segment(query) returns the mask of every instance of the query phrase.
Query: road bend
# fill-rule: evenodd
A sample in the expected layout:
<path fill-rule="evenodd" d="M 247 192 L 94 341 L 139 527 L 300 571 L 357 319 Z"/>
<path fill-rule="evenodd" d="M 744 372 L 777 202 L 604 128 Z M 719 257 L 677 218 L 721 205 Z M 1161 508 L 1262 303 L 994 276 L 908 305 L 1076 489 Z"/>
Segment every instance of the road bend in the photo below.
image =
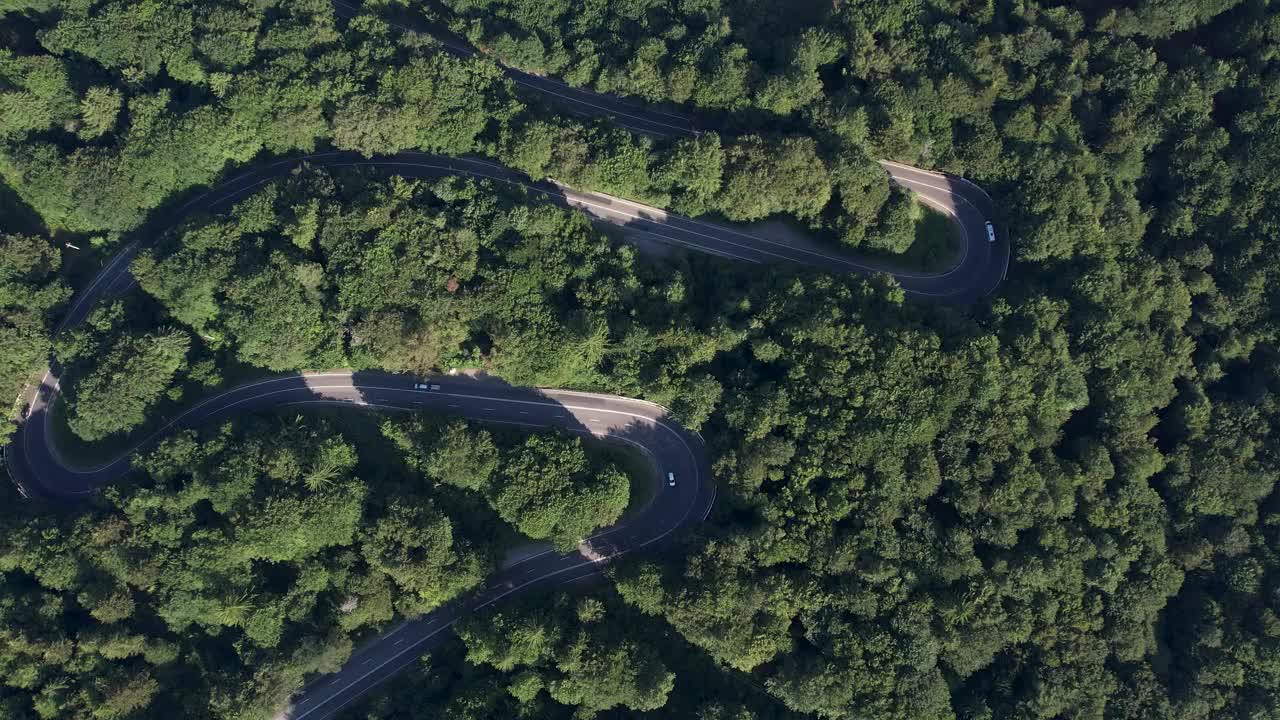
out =
<path fill-rule="evenodd" d="M 23 419 L 5 453 L 11 475 L 23 493 L 74 501 L 129 473 L 133 455 L 173 432 L 251 412 L 283 407 L 348 406 L 388 411 L 434 412 L 534 429 L 553 428 L 635 447 L 647 460 L 654 499 L 619 523 L 584 539 L 577 552 L 535 551 L 505 566 L 478 589 L 364 643 L 338 671 L 316 677 L 294 696 L 279 717 L 294 720 L 326 720 L 447 639 L 457 621 L 496 602 L 597 573 L 605 562 L 624 554 L 661 547 L 706 518 L 716 498 L 707 453 L 700 437 L 677 424 L 665 409 L 646 401 L 610 395 L 521 387 L 451 376 L 424 378 L 385 373 L 342 370 L 284 375 L 242 384 L 201 401 L 113 460 L 94 467 L 79 467 L 63 459 L 53 440 L 52 410 L 63 386 L 60 369 L 53 365 L 25 395 Z M 587 213 L 594 222 L 635 230 L 675 246 L 755 264 L 791 263 L 831 273 L 891 274 L 908 294 L 947 303 L 968 303 L 992 293 L 1000 285 L 1010 257 L 1007 239 L 988 240 L 987 223 L 996 215 L 992 200 L 980 187 L 964 179 L 891 161 L 880 162 L 891 180 L 945 215 L 956 225 L 962 243 L 953 266 L 935 273 L 905 272 L 883 263 L 816 246 L 803 246 L 766 233 L 679 215 L 628 200 L 539 181 L 481 158 L 447 157 L 415 152 L 372 158 L 336 150 L 270 162 L 225 181 L 176 208 L 173 223 L 193 212 L 222 212 L 267 183 L 304 165 L 328 167 L 364 167 L 412 178 L 463 176 L 518 188 L 530 196 Z M 637 132 L 662 137 L 699 133 L 693 119 L 680 113 L 571 87 L 561 82 L 505 68 L 517 85 L 586 116 L 606 116 Z M 132 286 L 129 265 L 150 238 L 140 238 L 124 246 L 73 300 L 57 328 L 58 333 L 79 325 L 104 298 Z M 445 39 L 446 50 L 465 56 L 476 52 L 456 37 Z M 344 0 L 334 0 L 340 12 L 351 13 L 356 6 Z"/>

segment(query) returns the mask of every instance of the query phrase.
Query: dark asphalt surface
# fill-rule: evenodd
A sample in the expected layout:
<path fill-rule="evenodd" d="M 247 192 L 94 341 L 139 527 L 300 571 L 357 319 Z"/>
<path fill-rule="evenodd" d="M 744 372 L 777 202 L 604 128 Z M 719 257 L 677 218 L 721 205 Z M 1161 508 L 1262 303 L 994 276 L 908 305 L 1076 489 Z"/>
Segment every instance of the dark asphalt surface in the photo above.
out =
<path fill-rule="evenodd" d="M 600 571 L 601 559 L 660 546 L 709 515 L 716 494 L 702 440 L 671 421 L 663 409 L 643 401 L 613 396 L 514 387 L 460 377 L 436 377 L 440 392 L 415 391 L 413 376 L 341 371 L 281 376 L 242 385 L 205 400 L 174 419 L 143 444 L 148 444 L 178 428 L 193 427 L 248 412 L 285 406 L 340 404 L 391 410 L 434 411 L 483 420 L 542 428 L 553 427 L 636 446 L 650 459 L 655 492 L 649 505 L 588 539 L 578 553 L 537 552 L 501 570 L 480 589 L 364 644 L 338 672 L 314 678 L 279 717 L 295 720 L 325 720 L 445 640 L 456 620 L 513 594 L 573 581 Z M 471 176 L 524 187 L 530 195 L 589 213 L 595 220 L 638 230 L 674 245 L 754 263 L 790 262 L 835 272 L 890 273 L 908 293 L 945 302 L 966 303 L 994 292 L 1002 280 L 1010 259 L 1007 238 L 987 243 L 984 222 L 996 214 L 990 197 L 969 181 L 886 161 L 881 164 L 894 181 L 953 219 L 965 239 L 955 267 L 939 273 L 902 273 L 884 265 L 719 224 L 683 217 L 622 199 L 533 181 L 511 170 L 477 158 L 450 158 L 412 152 L 372 160 L 349 152 L 328 152 L 273 162 L 230 179 L 177 208 L 175 220 L 192 211 L 223 211 L 271 179 L 287 174 L 303 162 L 330 167 L 368 166 L 411 177 Z M 29 414 L 6 452 L 11 473 L 25 493 L 69 499 L 87 494 L 126 474 L 135 449 L 124 449 L 116 461 L 95 468 L 76 468 L 62 461 L 52 441 L 50 409 L 60 389 L 59 371 L 52 367 L 28 394 Z M 507 69 L 516 84 L 579 115 L 606 116 L 636 132 L 657 136 L 698 133 L 694 120 L 679 114 L 573 88 L 561 82 Z M 132 287 L 128 267 L 142 246 L 137 239 L 122 249 L 76 298 L 57 329 L 62 330 L 81 324 L 100 300 Z M 474 54 L 454 37 L 445 39 L 446 47 L 459 55 Z M 674 489 L 662 482 L 669 471 L 679 479 Z M 351 3 L 334 0 L 340 11 L 351 12 Z"/>
<path fill-rule="evenodd" d="M 880 162 L 893 181 L 951 219 L 963 237 L 959 262 L 945 271 L 933 273 L 902 272 L 889 263 L 856 258 L 813 247 L 802 248 L 758 232 L 749 233 L 724 225 L 667 214 L 663 211 L 595 193 L 565 192 L 584 199 L 578 206 L 596 214 L 595 208 L 605 204 L 613 211 L 607 221 L 655 232 L 663 241 L 742 260 L 766 263 L 788 261 L 834 271 L 866 273 L 884 272 L 893 275 L 908 294 L 953 303 L 969 302 L 992 293 L 1003 280 L 1011 256 L 1007 236 L 992 244 L 986 241 L 985 221 L 996 218 L 993 201 L 980 187 L 966 180 L 889 161 Z M 603 117 L 634 132 L 659 138 L 697 135 L 702 127 L 711 126 L 676 108 L 660 108 L 631 99 L 605 95 L 502 65 L 502 69 L 519 89 L 549 104 L 581 117 Z M 429 34 L 448 52 L 464 58 L 480 54 L 466 40 L 440 27 L 409 21 L 393 24 L 405 29 Z M 360 10 L 359 0 L 333 0 L 339 15 L 350 18 Z M 624 223 L 627 214 L 636 216 L 632 222 Z"/>
<path fill-rule="evenodd" d="M 584 540 L 577 553 L 562 554 L 546 549 L 525 556 L 488 579 L 483 587 L 419 619 L 407 622 L 362 646 L 337 673 L 317 678 L 295 697 L 287 718 L 327 718 L 446 639 L 454 621 L 510 595 L 575 580 L 599 571 L 603 560 L 631 552 L 659 547 L 675 538 L 679 531 L 705 520 L 716 496 L 702 439 L 669 420 L 665 409 L 645 401 L 606 395 L 512 387 L 497 381 L 447 375 L 428 379 L 441 389 L 429 391 L 414 389 L 422 377 L 341 370 L 284 376 L 246 383 L 196 405 L 155 433 L 157 439 L 179 428 L 194 427 L 256 410 L 323 405 L 366 407 L 382 410 L 429 411 L 530 428 L 554 428 L 636 447 L 650 462 L 651 499 L 644 507 L 631 510 L 623 521 Z M 49 439 L 48 405 L 41 401 L 21 430 L 17 448 L 24 482 L 36 484 L 40 492 L 66 498 L 86 494 L 127 472 L 132 452 L 97 468 L 74 469 L 62 463 Z M 678 479 L 675 488 L 664 482 L 668 471 Z"/>

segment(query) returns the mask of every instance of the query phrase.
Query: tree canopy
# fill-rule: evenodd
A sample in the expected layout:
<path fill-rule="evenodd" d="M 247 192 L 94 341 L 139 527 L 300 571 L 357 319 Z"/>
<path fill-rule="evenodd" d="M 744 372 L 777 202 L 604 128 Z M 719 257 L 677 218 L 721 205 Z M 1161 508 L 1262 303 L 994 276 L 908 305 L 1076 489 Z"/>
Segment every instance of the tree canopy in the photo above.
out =
<path fill-rule="evenodd" d="M 236 3 L 13 0 L 0 4 L 0 175 L 49 230 L 5 230 L 0 249 L 0 359 L 14 391 L 51 350 L 69 369 L 68 410 L 91 435 L 159 416 L 242 373 L 339 366 L 414 371 L 460 367 L 488 370 L 513 383 L 607 390 L 659 402 L 708 440 L 719 494 L 709 523 L 667 554 L 618 562 L 604 591 L 494 611 L 390 694 L 359 711 L 387 718 L 418 701 L 445 717 L 562 717 L 649 712 L 696 718 L 1265 718 L 1277 708 L 1280 372 L 1277 351 L 1280 111 L 1277 7 L 1266 0 L 1157 3 L 556 2 L 509 0 L 377 3 L 347 19 L 323 1 Z M 617 515 L 618 476 L 570 439 L 396 423 L 373 434 L 385 452 L 361 452 L 343 424 L 252 421 L 173 438 L 141 459 L 138 473 L 84 509 L 57 514 L 6 501 L 0 558 L 0 708 L 15 717 L 238 716 L 281 699 L 310 671 L 337 666 L 357 633 L 430 608 L 478 583 L 497 558 L 485 538 L 510 524 L 561 542 Z M 119 247 L 121 233 L 171 227 L 166 208 L 256 157 L 325 149 L 478 152 L 528 173 L 689 211 L 747 220 L 788 213 L 821 237 L 888 253 L 905 246 L 913 210 L 873 161 L 884 157 L 966 176 L 989 193 L 1015 257 L 999 293 L 963 309 L 907 300 L 893 281 L 727 262 L 673 250 L 654 258 L 597 231 L 582 217 L 488 182 L 408 179 L 310 167 L 247 192 L 229 212 L 184 217 L 133 265 L 142 290 L 100 309 L 85 327 L 49 342 L 48 322 L 84 273 L 61 265 L 59 233 L 82 233 L 88 264 Z M 650 138 L 564 114 L 505 80 L 491 58 L 585 86 L 693 110 L 709 132 L 695 138 Z M 488 56 L 453 60 L 424 33 L 396 29 L 379 11 L 443 23 L 474 41 Z M 104 382 L 137 362 L 162 369 L 165 382 L 117 389 Z"/>

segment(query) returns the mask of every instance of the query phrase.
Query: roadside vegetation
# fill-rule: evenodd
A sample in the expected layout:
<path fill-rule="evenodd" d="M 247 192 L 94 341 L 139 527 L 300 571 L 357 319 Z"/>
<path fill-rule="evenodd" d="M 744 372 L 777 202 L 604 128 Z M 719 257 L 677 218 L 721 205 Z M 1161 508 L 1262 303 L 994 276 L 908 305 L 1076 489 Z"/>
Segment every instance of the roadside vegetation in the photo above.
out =
<path fill-rule="evenodd" d="M 260 3 L 15 0 L 0 5 L 0 175 L 51 229 L 101 234 L 103 250 L 184 195 L 259 157 L 330 148 L 481 153 L 532 174 L 743 221 L 784 213 L 856 248 L 900 252 L 916 235 L 910 200 L 893 191 L 871 158 L 884 157 L 965 174 L 992 194 L 1015 255 L 999 294 L 965 309 L 908 301 L 894 283 L 680 254 L 656 262 L 608 241 L 579 216 L 480 182 L 407 180 L 308 169 L 255 190 L 228 213 L 188 218 L 135 264 L 141 291 L 122 299 L 119 322 L 50 343 L 43 334 L 68 294 L 55 251 L 38 230 L 6 236 L 0 258 L 0 370 L 13 388 L 54 349 L 76 365 L 68 415 L 87 434 L 117 433 L 173 403 L 175 390 L 238 363 L 273 371 L 320 365 L 412 370 L 482 365 L 511 381 L 607 390 L 661 402 L 708 439 L 720 495 L 709 523 L 672 552 L 617 563 L 606 588 L 498 608 L 353 717 L 403 717 L 403 706 L 450 717 L 578 718 L 645 711 L 711 720 L 782 718 L 1083 718 L 1188 720 L 1269 716 L 1280 703 L 1280 356 L 1280 264 L 1273 240 L 1280 235 L 1280 16 L 1271 2 L 942 5 L 935 3 L 441 1 L 435 15 L 504 60 L 582 85 L 699 108 L 721 132 L 664 142 L 635 137 L 607 123 L 566 119 L 522 96 L 491 61 L 449 59 L 424 36 L 397 31 L 369 13 L 341 21 L 323 0 Z M 16 717 L 262 717 L 312 670 L 336 667 L 359 634 L 401 612 L 420 612 L 475 585 L 494 562 L 489 521 L 558 541 L 621 512 L 618 468 L 596 467 L 566 438 L 492 435 L 500 460 L 485 481 L 465 459 L 436 488 L 419 432 L 452 432 L 429 419 L 388 422 L 400 470 L 371 475 L 340 426 L 313 419 L 290 423 L 249 419 L 172 438 L 91 505 L 60 513 L 9 497 L 0 505 L 0 712 Z M 145 360 L 155 381 L 117 389 L 104 379 Z M 541 464 L 561 469 L 548 487 L 526 471 Z M 543 506 L 553 494 L 583 506 Z"/>
<path fill-rule="evenodd" d="M 715 210 L 736 221 L 788 212 L 820 229 L 829 224 L 820 217 L 832 194 L 833 178 L 854 172 L 867 186 L 858 211 L 873 220 L 890 195 L 903 199 L 869 158 L 842 154 L 837 162 L 809 137 L 777 131 L 654 141 L 602 123 L 561 116 L 521 98 L 493 61 L 452 57 L 423 34 L 400 32 L 370 13 L 340 21 L 327 1 L 267 2 L 246 8 L 231 2 L 193 8 L 177 2 L 154 6 L 123 1 L 100 7 L 85 0 L 9 3 L 2 30 L 20 50 L 0 49 L 0 103 L 6 122 L 0 125 L 0 176 L 56 230 L 117 233 L 140 227 L 148 214 L 187 189 L 209 184 L 227 169 L 265 153 L 284 155 L 332 147 L 376 155 L 408 150 L 487 154 L 538 179 L 547 177 L 697 214 Z M 154 38 L 156 50 L 136 44 L 142 36 Z"/>
<path fill-rule="evenodd" d="M 912 272 L 938 272 L 946 270 L 958 263 L 964 246 L 960 228 L 945 215 L 922 202 L 913 199 L 904 214 L 910 223 L 910 233 L 904 233 L 898 246 L 885 250 L 864 248 L 865 257 L 877 259 L 896 269 Z M 979 238 L 979 242 L 985 242 L 986 238 Z"/>
<path fill-rule="evenodd" d="M 281 415 L 179 433 L 139 457 L 129 481 L 67 514 L 20 498 L 5 486 L 0 569 L 7 581 L 0 588 L 0 673 L 5 687 L 0 700 L 7 717 L 150 717 L 170 713 L 236 718 L 270 717 L 308 673 L 338 668 L 357 641 L 397 619 L 427 612 L 479 585 L 496 567 L 512 538 L 552 539 L 563 546 L 618 518 L 628 503 L 628 481 L 620 467 L 568 435 L 493 432 L 459 420 L 390 418 L 380 422 L 379 436 L 350 438 L 336 420 Z M 565 472 L 531 473 L 531 467 L 560 468 Z"/>
<path fill-rule="evenodd" d="M 231 2 L 192 8 L 177 2 L 151 7 L 144 3 L 36 2 L 21 0 L 0 8 L 0 116 L 0 177 L 4 182 L 5 230 L 38 232 L 40 224 L 64 236 L 92 235 L 97 241 L 85 251 L 106 258 L 122 235 L 160 217 L 187 191 L 207 185 L 258 156 L 282 156 L 335 148 L 375 155 L 410 150 L 489 155 L 538 179 L 550 177 L 581 188 L 601 190 L 696 215 L 713 212 L 733 220 L 751 220 L 789 212 L 814 232 L 874 248 L 902 247 L 911 226 L 887 221 L 868 232 L 863 226 L 908 201 L 867 156 L 843 154 L 831 160 L 812 139 L 781 131 L 659 140 L 636 136 L 606 123 L 563 116 L 521 97 L 491 61 L 454 59 L 422 35 L 401 33 L 371 14 L 342 22 L 327 1 L 267 3 L 248 9 Z M 39 366 L 27 343 L 0 341 L 14 362 L 0 368 L 0 384 L 20 388 Z M 832 183 L 851 173 L 858 177 L 859 207 L 830 203 Z"/>
<path fill-rule="evenodd" d="M 41 236 L 0 232 L 0 396 L 4 411 L 4 423 L 0 430 L 0 441 L 8 438 L 25 408 L 19 397 L 34 372 L 47 363 L 52 345 L 51 340 L 56 311 L 71 295 L 70 288 L 57 276 L 62 261 L 58 249 Z"/>

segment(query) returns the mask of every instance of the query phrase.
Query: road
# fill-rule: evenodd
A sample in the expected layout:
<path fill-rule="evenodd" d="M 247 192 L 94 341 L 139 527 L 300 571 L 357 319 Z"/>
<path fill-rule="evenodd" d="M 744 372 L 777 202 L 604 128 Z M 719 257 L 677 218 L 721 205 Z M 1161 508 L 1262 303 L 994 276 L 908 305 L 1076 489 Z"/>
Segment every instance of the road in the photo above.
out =
<path fill-rule="evenodd" d="M 444 376 L 429 379 L 441 389 L 428 392 L 414 388 L 420 378 L 377 372 L 353 372 L 343 370 L 290 375 L 247 383 L 199 403 L 156 432 L 153 440 L 185 427 L 194 427 L 256 410 L 323 405 L 360 406 L 386 410 L 426 411 L 533 428 L 558 428 L 573 433 L 603 438 L 639 449 L 650 462 L 651 501 L 628 514 L 623 521 L 586 539 L 579 553 L 562 554 L 549 550 L 529 554 L 488 579 L 483 587 L 419 619 L 407 622 L 361 647 L 338 672 L 316 679 L 294 698 L 288 718 L 327 718 L 443 641 L 456 620 L 511 595 L 584 577 L 601 569 L 599 560 L 658 546 L 675 538 L 679 531 L 705 520 L 716 496 L 702 439 L 670 420 L 665 409 L 645 401 L 606 395 L 513 387 L 494 381 Z M 22 472 L 44 492 L 66 497 L 89 493 L 129 470 L 129 454 L 95 468 L 71 468 L 61 462 L 48 438 L 48 403 L 40 402 L 21 431 Z M 674 488 L 665 482 L 667 472 L 678 478 Z"/>
<path fill-rule="evenodd" d="M 950 302 L 968 302 L 993 292 L 1003 280 L 1011 256 L 1007 237 L 991 244 L 986 241 L 985 221 L 998 217 L 992 199 L 979 186 L 965 179 L 886 160 L 880 162 L 891 180 L 946 216 L 956 225 L 962 240 L 958 261 L 950 268 L 936 273 L 916 273 L 897 269 L 892 263 L 857 259 L 814 247 L 806 249 L 756 232 L 746 233 L 723 225 L 671 215 L 622 200 L 593 193 L 572 193 L 584 198 L 583 207 L 609 205 L 614 217 L 606 219 L 617 223 L 628 212 L 639 216 L 634 224 L 646 230 L 655 228 L 654 215 L 662 215 L 659 238 L 671 243 L 742 260 L 761 262 L 788 261 L 830 270 L 866 273 L 884 272 L 893 275 L 908 294 Z M 500 66 L 519 90 L 580 117 L 603 117 L 638 134 L 661 138 L 698 135 L 701 127 L 711 125 L 675 108 L 660 108 L 631 99 L 605 95 L 506 66 Z M 428 33 L 448 52 L 463 59 L 481 54 L 465 40 L 441 27 L 408 20 L 389 23 L 406 30 Z M 359 0 L 333 0 L 339 16 L 352 17 L 361 10 Z"/>
<path fill-rule="evenodd" d="M 383 373 L 335 371 L 273 377 L 232 388 L 193 406 L 141 443 L 145 446 L 174 431 L 269 408 L 335 404 L 390 410 L 430 411 L 535 428 L 555 427 L 636 447 L 649 459 L 654 500 L 618 524 L 586 539 L 590 550 L 574 553 L 536 552 L 501 570 L 480 589 L 364 644 L 338 672 L 316 678 L 295 696 L 281 717 L 293 720 L 326 720 L 447 638 L 455 621 L 511 595 L 582 578 L 600 570 L 600 559 L 660 546 L 707 517 L 716 496 L 702 439 L 671 421 L 664 409 L 643 401 L 607 395 L 514 387 L 456 377 L 436 378 L 440 391 L 415 391 L 416 378 Z M 892 180 L 947 215 L 958 227 L 964 243 L 954 266 L 939 273 L 912 273 L 814 246 L 805 247 L 761 233 L 685 217 L 623 199 L 530 180 L 516 172 L 479 158 L 452 158 L 413 152 L 371 159 L 349 152 L 326 152 L 271 162 L 222 183 L 174 209 L 174 223 L 193 211 L 221 211 L 304 162 L 314 166 L 375 168 L 410 177 L 467 176 L 523 188 L 529 195 L 588 213 L 595 221 L 639 231 L 673 245 L 753 264 L 795 263 L 829 272 L 890 273 L 908 294 L 962 304 L 992 293 L 1002 281 L 1009 259 L 1007 241 L 987 243 L 985 221 L 995 216 L 992 200 L 979 187 L 965 180 L 884 160 L 882 165 Z M 62 460 L 52 439 L 51 410 L 61 388 L 61 374 L 56 365 L 25 395 L 30 411 L 6 451 L 10 472 L 25 493 L 68 499 L 84 496 L 128 473 L 135 447 L 102 466 L 81 469 Z M 634 131 L 657 136 L 697 133 L 695 121 L 683 115 L 569 87 L 560 82 L 507 69 L 515 83 L 580 115 L 607 116 Z M 129 267 L 147 237 L 128 243 L 73 300 L 57 331 L 80 325 L 99 302 L 132 287 Z M 461 55 L 474 52 L 448 39 L 450 50 Z M 679 479 L 673 488 L 662 481 L 669 471 Z"/>

